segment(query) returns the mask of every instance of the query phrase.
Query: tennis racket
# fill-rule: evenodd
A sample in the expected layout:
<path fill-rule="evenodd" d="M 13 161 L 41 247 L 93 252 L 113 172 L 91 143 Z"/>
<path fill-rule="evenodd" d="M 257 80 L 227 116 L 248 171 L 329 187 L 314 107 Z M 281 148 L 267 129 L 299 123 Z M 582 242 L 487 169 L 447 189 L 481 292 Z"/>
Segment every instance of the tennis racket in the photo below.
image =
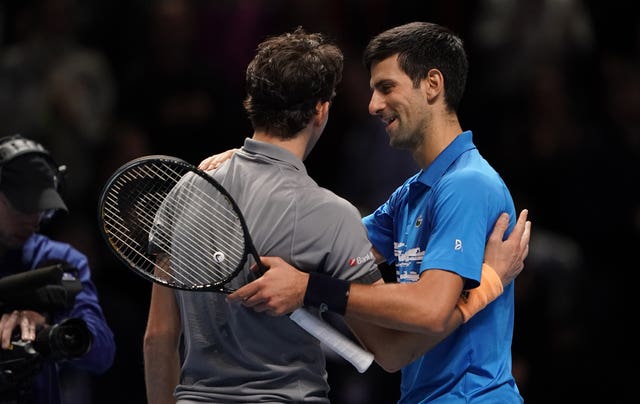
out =
<path fill-rule="evenodd" d="M 229 193 L 209 175 L 183 160 L 170 156 L 152 155 L 135 159 L 123 165 L 108 179 L 99 198 L 98 217 L 101 233 L 113 253 L 130 269 L 147 280 L 169 287 L 182 290 L 230 293 L 250 280 L 238 276 L 251 255 L 258 267 L 258 276 L 267 269 L 261 262 L 240 209 Z M 293 321 L 349 362 L 361 373 L 367 370 L 374 358 L 372 354 L 316 316 L 301 308 L 289 315 Z"/>

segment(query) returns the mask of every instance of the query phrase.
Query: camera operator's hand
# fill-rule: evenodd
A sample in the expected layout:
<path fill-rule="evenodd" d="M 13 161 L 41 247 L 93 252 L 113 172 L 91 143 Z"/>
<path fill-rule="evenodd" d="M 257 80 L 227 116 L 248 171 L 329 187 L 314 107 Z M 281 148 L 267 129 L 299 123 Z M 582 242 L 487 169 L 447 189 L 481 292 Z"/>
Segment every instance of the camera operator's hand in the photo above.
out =
<path fill-rule="evenodd" d="M 3 314 L 0 320 L 0 331 L 1 345 L 2 349 L 7 349 L 10 347 L 14 330 L 18 327 L 20 327 L 21 335 L 21 339 L 25 341 L 34 341 L 36 337 L 36 331 L 39 326 L 43 326 L 47 324 L 46 317 L 39 313 L 34 311 L 24 310 L 14 310 L 13 312 Z"/>

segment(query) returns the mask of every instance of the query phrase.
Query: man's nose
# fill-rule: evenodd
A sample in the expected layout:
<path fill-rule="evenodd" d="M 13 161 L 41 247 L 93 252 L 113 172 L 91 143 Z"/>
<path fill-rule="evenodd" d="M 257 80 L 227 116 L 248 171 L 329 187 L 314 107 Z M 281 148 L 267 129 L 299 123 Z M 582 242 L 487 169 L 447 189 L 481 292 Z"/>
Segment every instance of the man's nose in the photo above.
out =
<path fill-rule="evenodd" d="M 384 107 L 384 103 L 382 99 L 383 98 L 379 96 L 376 91 L 374 91 L 371 96 L 371 98 L 368 107 L 369 113 L 372 115 L 376 115 L 381 111 L 382 111 Z"/>

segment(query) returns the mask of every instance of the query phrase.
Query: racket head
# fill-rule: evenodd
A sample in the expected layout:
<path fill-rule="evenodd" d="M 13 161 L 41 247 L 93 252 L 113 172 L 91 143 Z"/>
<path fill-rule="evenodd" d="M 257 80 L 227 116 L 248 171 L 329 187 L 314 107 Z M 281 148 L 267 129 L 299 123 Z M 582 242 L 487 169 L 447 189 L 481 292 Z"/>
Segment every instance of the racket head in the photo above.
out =
<path fill-rule="evenodd" d="M 250 253 L 258 263 L 259 257 L 251 241 L 245 221 L 235 201 L 221 185 L 205 172 L 179 158 L 163 155 L 151 155 L 135 159 L 118 168 L 105 184 L 99 198 L 98 217 L 100 232 L 112 252 L 130 269 L 147 280 L 176 289 L 187 290 L 207 290 L 228 293 L 236 290 L 228 285 L 243 269 Z"/>

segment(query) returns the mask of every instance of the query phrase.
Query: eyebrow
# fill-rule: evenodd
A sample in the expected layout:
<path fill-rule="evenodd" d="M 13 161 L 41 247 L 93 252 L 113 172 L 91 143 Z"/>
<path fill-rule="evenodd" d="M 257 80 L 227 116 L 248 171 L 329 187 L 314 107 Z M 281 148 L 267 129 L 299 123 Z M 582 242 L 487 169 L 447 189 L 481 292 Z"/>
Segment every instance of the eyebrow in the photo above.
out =
<path fill-rule="evenodd" d="M 372 84 L 374 85 L 370 86 L 370 88 L 371 90 L 385 86 L 395 86 L 396 82 L 395 80 L 391 79 L 382 79 Z"/>

